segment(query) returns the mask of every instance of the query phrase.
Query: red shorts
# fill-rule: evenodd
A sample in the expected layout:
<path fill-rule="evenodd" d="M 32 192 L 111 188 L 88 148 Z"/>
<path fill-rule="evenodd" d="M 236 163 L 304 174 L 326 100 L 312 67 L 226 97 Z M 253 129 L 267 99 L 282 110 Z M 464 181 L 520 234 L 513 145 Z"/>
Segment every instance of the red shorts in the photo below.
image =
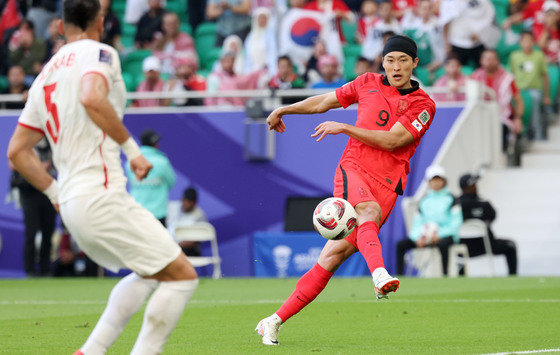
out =
<path fill-rule="evenodd" d="M 345 199 L 354 207 L 361 202 L 374 201 L 380 205 L 382 212 L 382 225 L 384 224 L 391 212 L 396 202 L 397 197 L 397 193 L 379 182 L 364 170 L 357 165 L 352 163 L 344 163 L 344 168 L 341 164 L 337 169 L 335 175 L 333 196 Z M 345 239 L 357 248 L 357 228 Z"/>

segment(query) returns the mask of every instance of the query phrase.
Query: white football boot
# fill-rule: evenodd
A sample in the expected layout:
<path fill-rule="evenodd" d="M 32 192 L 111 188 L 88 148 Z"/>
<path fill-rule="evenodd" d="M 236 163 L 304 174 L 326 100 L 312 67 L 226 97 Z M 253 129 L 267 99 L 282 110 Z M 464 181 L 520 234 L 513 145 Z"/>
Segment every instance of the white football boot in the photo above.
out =
<path fill-rule="evenodd" d="M 391 292 L 395 292 L 399 287 L 399 280 L 389 275 L 385 268 L 377 268 L 372 274 L 374 285 L 374 289 L 376 297 L 378 300 L 383 298 L 387 299 L 389 298 L 388 293 Z"/>
<path fill-rule="evenodd" d="M 255 329 L 262 338 L 262 345 L 277 345 L 279 344 L 277 340 L 279 331 L 283 323 L 279 316 L 275 312 L 274 314 L 260 321 Z"/>

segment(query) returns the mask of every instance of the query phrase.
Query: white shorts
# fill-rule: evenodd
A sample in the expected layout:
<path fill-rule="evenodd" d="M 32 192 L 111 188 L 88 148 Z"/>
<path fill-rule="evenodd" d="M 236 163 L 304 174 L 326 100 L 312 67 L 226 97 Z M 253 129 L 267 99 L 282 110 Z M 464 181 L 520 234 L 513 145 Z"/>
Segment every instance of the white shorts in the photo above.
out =
<path fill-rule="evenodd" d="M 67 228 L 82 250 L 96 263 L 114 272 L 124 268 L 130 269 L 141 276 L 148 276 L 156 274 L 177 258 L 181 254 L 181 249 L 161 223 L 148 211 L 139 204 L 125 191 L 106 191 L 102 193 L 76 197 L 60 205 L 61 217 Z"/>

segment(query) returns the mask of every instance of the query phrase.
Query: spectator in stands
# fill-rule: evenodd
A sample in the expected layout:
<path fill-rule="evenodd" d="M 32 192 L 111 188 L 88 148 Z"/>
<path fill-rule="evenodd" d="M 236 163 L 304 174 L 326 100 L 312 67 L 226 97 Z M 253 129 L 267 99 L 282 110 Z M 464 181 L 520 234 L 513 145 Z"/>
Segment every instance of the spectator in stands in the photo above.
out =
<path fill-rule="evenodd" d="M 156 56 L 151 56 L 144 59 L 142 67 L 145 76 L 145 80 L 139 84 L 136 91 L 139 92 L 183 92 L 184 90 L 181 85 L 171 85 L 163 80 L 160 75 L 161 73 L 161 62 Z M 132 106 L 139 107 L 143 107 L 166 106 L 170 105 L 172 101 L 168 99 L 140 99 L 133 102 Z M 183 99 L 172 100 L 177 105 L 184 105 L 184 99 Z"/>
<path fill-rule="evenodd" d="M 419 212 L 415 215 L 409 236 L 409 238 L 402 240 L 397 244 L 397 274 L 403 275 L 404 271 L 404 257 L 407 251 L 415 248 L 436 247 L 440 250 L 442 258 L 443 273 L 447 275 L 448 257 L 448 249 L 453 243 L 458 242 L 458 232 L 463 220 L 461 210 L 455 198 L 446 187 L 447 181 L 445 171 L 442 167 L 433 165 L 426 170 L 426 178 L 429 184 L 429 190 L 426 196 L 419 202 Z"/>
<path fill-rule="evenodd" d="M 189 187 L 184 191 L 181 206 L 181 210 L 178 219 L 169 227 L 173 236 L 176 228 L 181 227 L 187 227 L 199 222 L 207 222 L 207 218 L 205 213 L 198 205 L 198 191 L 193 187 Z M 201 256 L 200 243 L 196 241 L 181 241 L 179 244 L 187 256 Z"/>
<path fill-rule="evenodd" d="M 140 19 L 145 13 L 149 11 L 150 7 L 147 0 L 126 0 L 126 3 L 124 17 L 124 22 L 128 24 L 137 24 Z M 196 1 L 188 1 L 191 3 Z"/>
<path fill-rule="evenodd" d="M 522 6 L 523 10 L 519 12 L 512 12 L 512 14 L 502 22 L 503 29 L 510 29 L 512 25 L 518 24 L 524 21 L 526 21 L 532 24 L 533 29 L 544 26 L 544 17 L 543 4 L 548 0 L 543 0 L 525 1 L 521 1 L 525 3 Z"/>
<path fill-rule="evenodd" d="M 53 277 L 65 277 L 78 276 L 83 277 L 88 276 L 92 277 L 97 276 L 98 270 L 98 265 L 96 264 L 83 253 L 64 225 L 63 228 L 60 240 L 57 258 L 53 264 Z"/>
<path fill-rule="evenodd" d="M 497 52 L 494 50 L 486 50 L 482 53 L 481 60 L 481 68 L 477 69 L 472 75 L 472 79 L 482 82 L 488 87 L 494 90 L 499 105 L 501 110 L 501 118 L 503 129 L 503 150 L 512 152 L 517 141 L 517 136 L 522 132 L 523 126 L 521 118 L 524 110 L 524 105 L 519 91 L 515 83 L 513 75 L 510 73 L 500 64 Z M 515 103 L 515 109 L 511 106 L 512 99 Z"/>
<path fill-rule="evenodd" d="M 491 26 L 494 21 L 495 10 L 490 0 L 479 0 L 475 1 L 463 0 L 448 0 L 441 3 L 439 12 L 440 16 L 440 22 L 444 26 L 444 38 L 446 49 L 446 54 L 455 53 L 462 65 L 471 65 L 477 67 L 480 62 L 480 57 L 485 48 L 483 44 L 482 39 L 487 35 L 486 30 Z"/>
<path fill-rule="evenodd" d="M 383 46 L 383 34 L 389 31 L 399 35 L 402 32 L 401 27 L 399 22 L 393 14 L 391 2 L 386 1 L 379 4 L 378 13 L 380 19 L 373 26 L 373 27 L 364 40 L 362 46 L 362 56 L 368 59 L 373 60 L 381 54 Z"/>
<path fill-rule="evenodd" d="M 375 0 L 366 0 L 362 2 L 361 9 L 361 15 L 359 19 L 357 24 L 356 35 L 356 39 L 359 44 L 362 44 L 370 31 L 372 31 L 375 24 L 379 19 L 378 15 L 377 17 L 378 4 Z"/>
<path fill-rule="evenodd" d="M 153 45 L 154 49 L 153 55 L 159 58 L 162 63 L 162 73 L 173 75 L 175 69 L 177 58 L 184 58 L 188 57 L 193 59 L 198 63 L 198 55 L 195 48 L 193 38 L 188 34 L 179 30 L 180 24 L 179 17 L 174 13 L 168 12 L 163 17 L 162 32 L 155 32 Z"/>
<path fill-rule="evenodd" d="M 245 63 L 245 54 L 242 40 L 236 35 L 229 35 L 224 41 L 222 47 L 222 53 L 234 53 L 235 55 L 234 72 L 239 75 L 244 73 Z"/>
<path fill-rule="evenodd" d="M 408 10 L 401 20 L 401 24 L 405 33 L 417 43 L 418 49 L 419 65 L 426 68 L 431 74 L 442 65 L 445 58 L 445 49 L 443 45 L 443 29 L 439 24 L 438 19 L 434 14 L 434 6 L 431 0 L 419 0 L 416 8 L 416 12 Z"/>
<path fill-rule="evenodd" d="M 344 43 L 345 39 L 344 34 L 342 30 L 341 21 L 344 20 L 350 22 L 355 22 L 355 18 L 354 14 L 350 10 L 344 1 L 340 0 L 312 0 L 304 6 L 304 9 L 312 10 L 316 11 L 320 11 L 326 14 L 334 17 L 336 26 L 340 37 L 341 42 Z"/>
<path fill-rule="evenodd" d="M 289 7 L 292 8 L 304 8 L 308 0 L 289 0 Z"/>
<path fill-rule="evenodd" d="M 303 76 L 304 81 L 308 83 L 312 82 L 316 82 L 320 80 L 320 76 L 318 68 L 318 62 L 319 58 L 327 54 L 325 43 L 321 40 L 317 39 L 314 44 L 312 56 L 309 59 L 306 64 L 305 69 Z"/>
<path fill-rule="evenodd" d="M 25 84 L 25 74 L 23 69 L 21 66 L 15 65 L 10 68 L 8 72 L 8 78 L 9 86 L 0 94 L 22 94 L 23 98 L 21 102 L 8 102 L 4 103 L 4 109 L 23 109 L 27 100 L 29 86 Z"/>
<path fill-rule="evenodd" d="M 53 55 L 57 53 L 60 48 L 66 43 L 65 39 L 63 35 L 60 31 L 59 22 L 62 20 L 58 17 L 54 17 L 51 21 L 48 28 L 48 36 L 46 40 L 47 52 L 47 60 L 49 60 Z"/>
<path fill-rule="evenodd" d="M 245 52 L 246 56 L 244 70 L 247 73 L 267 67 L 271 75 L 276 75 L 276 64 L 278 56 L 278 49 L 276 39 L 276 33 L 274 28 L 270 22 L 270 9 L 262 7 L 256 9 L 253 13 L 252 28 L 245 41 Z"/>
<path fill-rule="evenodd" d="M 368 72 L 372 72 L 373 68 L 373 63 L 369 60 L 366 58 L 360 56 L 356 61 L 354 68 L 354 72 L 356 76 L 356 77 L 366 73 Z"/>
<path fill-rule="evenodd" d="M 101 14 L 104 18 L 103 25 L 103 32 L 101 40 L 102 43 L 105 43 L 115 48 L 119 51 L 123 50 L 122 49 L 121 38 L 121 34 L 122 34 L 120 21 L 116 15 L 113 12 L 111 8 L 111 0 L 100 0 Z"/>
<path fill-rule="evenodd" d="M 273 89 L 277 89 L 284 90 L 295 88 L 304 88 L 304 82 L 298 76 L 294 71 L 293 64 L 289 56 L 285 55 L 278 58 L 277 63 L 277 74 L 269 80 L 268 84 L 269 88 Z"/>
<path fill-rule="evenodd" d="M 414 12 L 418 5 L 419 0 L 391 0 L 392 5 L 394 14 L 397 19 L 402 20 L 404 15 L 409 12 Z"/>
<path fill-rule="evenodd" d="M 251 19 L 250 15 L 251 5 L 251 0 L 207 0 L 206 16 L 208 20 L 217 20 L 217 35 L 216 46 L 221 46 L 226 38 L 231 35 L 236 35 L 244 40 L 248 34 L 251 28 Z"/>
<path fill-rule="evenodd" d="M 311 85 L 311 88 L 338 88 L 346 83 L 346 81 L 341 75 L 338 70 L 339 65 L 338 61 L 335 56 L 328 54 L 319 58 L 318 66 L 320 75 L 321 75 L 321 80 Z"/>
<path fill-rule="evenodd" d="M 266 70 L 260 70 L 252 73 L 241 75 L 237 74 L 234 69 L 235 63 L 235 53 L 231 52 L 226 52 L 222 53 L 220 61 L 208 77 L 207 84 L 207 91 L 210 93 L 227 90 L 240 90 L 257 89 L 260 85 L 263 78 L 266 78 Z M 205 100 L 205 105 L 232 105 L 239 106 L 244 104 L 245 100 L 238 97 L 234 97 L 232 98 L 209 98 Z"/>
<path fill-rule="evenodd" d="M 30 21 L 34 24 L 34 33 L 37 38 L 43 40 L 47 38 L 47 30 L 50 22 L 53 18 L 57 16 L 57 11 L 59 7 L 59 0 L 32 0 L 27 2 L 30 7 L 26 14 L 26 19 Z"/>
<path fill-rule="evenodd" d="M 442 87 L 446 88 L 450 91 L 444 94 L 442 93 L 438 93 L 433 95 L 434 100 L 441 102 L 444 101 L 465 101 L 465 93 L 460 91 L 465 87 L 468 77 L 461 72 L 461 64 L 456 56 L 451 56 L 446 59 L 444 64 L 445 74 L 434 83 L 434 87 Z"/>
<path fill-rule="evenodd" d="M 165 14 L 165 10 L 161 6 L 161 0 L 148 0 L 149 9 L 139 20 L 137 24 L 137 30 L 134 41 L 137 48 L 143 49 L 150 48 L 156 32 L 161 32 L 162 30 L 163 15 Z"/>
<path fill-rule="evenodd" d="M 24 257 L 24 269 L 28 276 L 48 276 L 50 272 L 50 261 L 52 237 L 55 227 L 56 212 L 48 197 L 40 191 L 36 189 L 21 176 L 18 172 L 13 171 L 10 183 L 11 187 L 19 189 L 20 202 L 23 212 L 25 230 Z M 46 139 L 42 139 L 35 147 L 35 151 L 40 159 L 41 163 L 51 176 L 55 176 L 54 166 L 52 162 L 52 153 Z M 37 271 L 35 263 L 36 259 L 35 239 L 38 232 L 41 232 L 41 244 L 39 254 L 39 270 Z"/>
<path fill-rule="evenodd" d="M 532 32 L 528 31 L 523 31 L 520 42 L 522 49 L 511 53 L 509 62 L 509 66 L 514 76 L 516 84 L 519 90 L 528 92 L 532 99 L 533 107 L 531 116 L 530 137 L 539 140 L 545 139 L 546 122 L 544 120 L 542 105 L 551 106 L 550 91 L 550 86 L 548 74 L 548 69 L 545 56 L 541 50 L 534 48 L 535 43 Z"/>
<path fill-rule="evenodd" d="M 37 38 L 34 33 L 34 23 L 28 20 L 23 20 L 20 25 L 19 28 L 12 36 L 9 43 L 9 59 L 12 65 L 18 65 L 24 68 L 26 76 L 26 83 L 30 86 L 36 75 L 42 70 L 42 64 L 46 57 L 47 52 L 46 43 L 42 40 Z"/>
<path fill-rule="evenodd" d="M 558 13 L 560 10 L 560 4 L 554 0 L 549 0 L 544 3 L 542 9 L 544 13 L 544 21 L 543 26 L 533 26 L 533 32 L 540 48 L 542 49 L 546 56 L 547 61 L 556 65 L 558 62 L 558 53 L 560 50 L 560 41 L 559 18 Z"/>
<path fill-rule="evenodd" d="M 202 76 L 197 74 L 196 71 L 198 67 L 197 62 L 193 58 L 188 57 L 184 58 L 179 58 L 177 61 L 177 65 L 175 71 L 175 76 L 186 91 L 206 91 L 206 79 Z M 185 99 L 183 103 L 177 102 L 175 103 L 179 106 L 186 106 L 201 105 L 203 104 L 202 99 L 196 98 Z M 174 85 L 170 80 L 170 87 Z"/>
<path fill-rule="evenodd" d="M 492 252 L 495 255 L 505 255 L 508 267 L 509 275 L 516 275 L 517 271 L 517 257 L 516 246 L 513 241 L 505 239 L 496 239 L 490 227 L 490 223 L 494 221 L 496 217 L 496 211 L 489 202 L 482 199 L 478 196 L 476 183 L 480 177 L 469 174 L 464 174 L 459 181 L 460 187 L 463 193 L 459 198 L 462 210 L 463 220 L 474 219 L 478 219 L 482 220 L 488 224 L 488 230 Z M 461 239 L 460 242 L 467 245 L 469 252 L 469 256 L 476 256 L 485 254 L 485 250 L 482 237 L 481 238 L 465 239 Z"/>
<path fill-rule="evenodd" d="M 165 226 L 168 209 L 169 199 L 169 191 L 174 185 L 176 180 L 176 176 L 173 168 L 167 156 L 159 148 L 160 137 L 154 130 L 148 129 L 141 134 L 141 145 L 140 150 L 144 156 L 153 166 L 147 177 L 140 182 L 136 177 L 129 164 L 126 164 L 126 170 L 128 179 L 130 186 L 130 193 L 135 200 L 149 211 Z"/>

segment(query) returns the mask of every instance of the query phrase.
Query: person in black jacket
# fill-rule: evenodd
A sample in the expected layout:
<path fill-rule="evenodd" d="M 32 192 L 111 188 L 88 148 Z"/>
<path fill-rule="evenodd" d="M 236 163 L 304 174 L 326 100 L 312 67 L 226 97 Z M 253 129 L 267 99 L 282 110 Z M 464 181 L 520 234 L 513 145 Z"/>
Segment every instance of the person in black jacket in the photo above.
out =
<path fill-rule="evenodd" d="M 490 223 L 494 221 L 496 217 L 496 211 L 489 202 L 482 199 L 478 196 L 476 183 L 480 177 L 470 174 L 465 174 L 460 179 L 459 184 L 463 194 L 458 198 L 461 205 L 463 216 L 463 220 L 474 219 L 479 219 L 488 223 L 488 231 L 493 255 L 506 255 L 509 275 L 517 275 L 517 255 L 516 246 L 513 241 L 505 239 L 496 239 L 490 227 Z M 470 257 L 485 254 L 485 250 L 482 237 L 470 239 L 461 239 L 461 243 L 466 244 L 468 248 Z"/>
<path fill-rule="evenodd" d="M 25 272 L 30 276 L 47 276 L 50 274 L 51 262 L 50 260 L 52 236 L 55 229 L 56 212 L 47 196 L 27 182 L 16 170 L 12 175 L 10 183 L 11 187 L 19 189 L 21 206 L 23 211 L 25 230 L 24 257 L 24 264 Z M 35 149 L 40 159 L 42 164 L 46 167 L 50 174 L 54 176 L 54 168 L 52 162 L 52 154 L 46 139 L 38 143 Z M 39 230 L 42 234 L 41 244 L 39 254 L 39 270 L 37 271 L 35 263 L 36 258 L 35 241 L 35 236 Z"/>

